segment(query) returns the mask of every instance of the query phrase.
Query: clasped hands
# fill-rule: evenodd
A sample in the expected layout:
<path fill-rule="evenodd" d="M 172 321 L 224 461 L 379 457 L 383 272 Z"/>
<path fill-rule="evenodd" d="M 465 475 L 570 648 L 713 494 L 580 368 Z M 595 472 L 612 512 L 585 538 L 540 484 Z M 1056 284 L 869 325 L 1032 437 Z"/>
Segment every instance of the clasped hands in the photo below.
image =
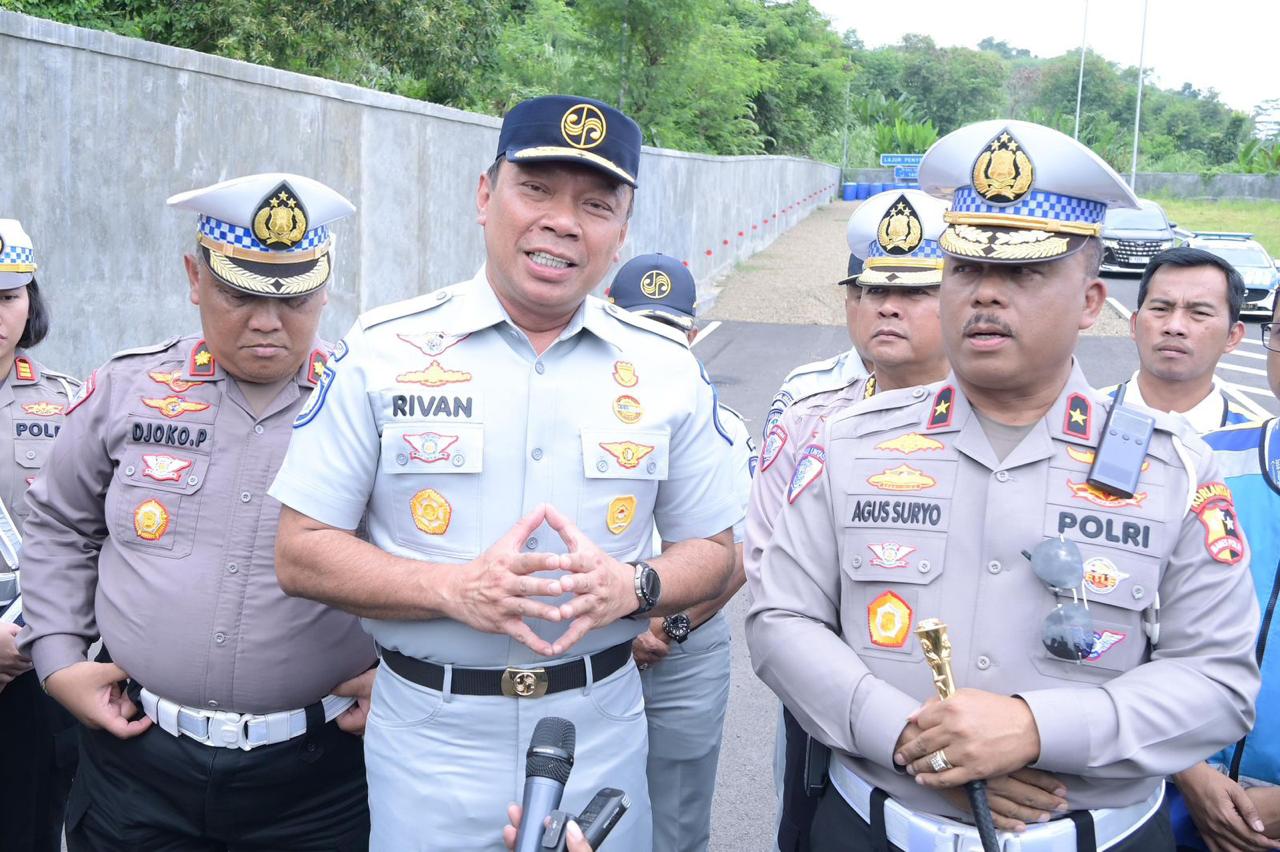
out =
<path fill-rule="evenodd" d="M 971 689 L 961 689 L 945 701 L 933 698 L 910 715 L 894 749 L 894 763 L 916 778 L 917 783 L 936 790 L 952 804 L 968 813 L 970 807 L 962 785 L 978 779 L 986 779 L 988 798 L 997 829 L 1024 832 L 1028 823 L 1044 822 L 1067 811 L 1067 788 L 1055 775 L 1028 767 L 1039 758 L 1040 740 L 1033 713 L 1022 699 Z M 938 772 L 931 759 L 940 750 L 951 767 Z"/>
<path fill-rule="evenodd" d="M 484 553 L 452 574 L 444 593 L 444 615 L 484 632 L 507 634 L 539 654 L 550 657 L 561 656 L 591 630 L 606 625 L 637 610 L 633 568 L 608 555 L 581 532 L 571 520 L 550 505 L 541 505 L 524 517 Z M 568 550 L 566 554 L 528 553 L 524 543 L 544 521 L 559 535 Z M 525 617 L 568 623 L 565 633 L 550 643 L 530 629 Z M 568 593 L 574 597 L 557 606 L 536 599 L 553 598 Z M 532 576 L 545 571 L 569 572 L 555 580 Z"/>

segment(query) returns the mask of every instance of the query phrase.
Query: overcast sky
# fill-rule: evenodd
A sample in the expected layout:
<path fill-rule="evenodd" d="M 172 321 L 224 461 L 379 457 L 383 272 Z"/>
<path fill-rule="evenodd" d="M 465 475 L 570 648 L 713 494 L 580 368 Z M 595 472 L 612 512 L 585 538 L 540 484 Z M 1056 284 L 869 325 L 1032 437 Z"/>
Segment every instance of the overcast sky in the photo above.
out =
<path fill-rule="evenodd" d="M 1280 4 L 1269 0 L 1150 0 L 1146 36 L 1146 66 L 1152 70 L 1157 86 L 1178 89 L 1184 81 L 1201 90 L 1215 88 L 1224 102 L 1249 114 L 1263 100 L 1280 97 L 1280 75 L 1275 68 L 1280 48 Z M 838 33 L 853 28 L 869 48 L 898 43 L 904 33 L 919 33 L 931 36 L 938 45 L 974 47 L 987 35 L 1031 51 L 1035 56 L 1050 57 L 1079 49 L 1085 14 L 1085 0 L 992 0 L 960 3 L 955 0 L 915 0 L 911 2 L 868 3 L 863 0 L 812 0 L 814 6 L 831 18 Z M 1123 66 L 1138 65 L 1141 36 L 1143 0 L 1088 0 L 1087 38 L 1090 49 Z"/>

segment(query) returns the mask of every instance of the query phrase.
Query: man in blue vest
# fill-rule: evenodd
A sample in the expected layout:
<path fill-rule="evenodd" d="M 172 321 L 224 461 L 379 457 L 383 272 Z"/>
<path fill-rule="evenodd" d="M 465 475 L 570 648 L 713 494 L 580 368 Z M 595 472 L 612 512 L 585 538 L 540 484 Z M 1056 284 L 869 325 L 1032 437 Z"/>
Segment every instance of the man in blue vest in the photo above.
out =
<path fill-rule="evenodd" d="M 1280 653 L 1275 616 L 1280 580 L 1280 417 L 1226 428 L 1204 436 L 1214 450 L 1226 483 L 1236 496 L 1239 521 L 1244 528 L 1253 554 L 1251 568 L 1263 615 L 1256 651 L 1264 682 L 1257 700 L 1257 719 L 1254 729 L 1237 743 L 1174 777 L 1183 802 L 1173 797 L 1173 817 L 1179 845 L 1200 849 L 1265 850 L 1280 847 L 1280 730 Z M 1273 394 L 1280 395 L 1280 326 L 1275 315 L 1260 329 L 1267 352 L 1267 374 Z"/>

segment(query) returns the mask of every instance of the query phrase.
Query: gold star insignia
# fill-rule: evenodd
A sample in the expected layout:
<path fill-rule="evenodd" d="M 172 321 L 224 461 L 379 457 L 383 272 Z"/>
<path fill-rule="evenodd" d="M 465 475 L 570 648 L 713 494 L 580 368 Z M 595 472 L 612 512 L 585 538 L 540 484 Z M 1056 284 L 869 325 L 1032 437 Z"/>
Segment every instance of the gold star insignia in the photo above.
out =
<path fill-rule="evenodd" d="M 206 366 L 212 361 L 212 356 L 210 352 L 206 350 L 197 353 L 194 358 L 195 363 L 200 366 Z"/>
<path fill-rule="evenodd" d="M 1086 418 L 1084 412 L 1078 409 L 1072 409 L 1069 414 L 1073 424 L 1084 425 L 1086 422 Z"/>
<path fill-rule="evenodd" d="M 948 412 L 950 404 L 950 400 L 942 400 L 935 407 L 934 415 L 939 416 L 945 414 Z"/>

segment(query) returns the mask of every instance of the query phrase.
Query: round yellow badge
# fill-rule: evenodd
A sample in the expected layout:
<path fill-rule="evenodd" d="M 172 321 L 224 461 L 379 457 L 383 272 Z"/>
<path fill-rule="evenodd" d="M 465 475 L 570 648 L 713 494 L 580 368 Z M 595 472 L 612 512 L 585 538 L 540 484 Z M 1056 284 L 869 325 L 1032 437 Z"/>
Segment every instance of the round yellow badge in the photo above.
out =
<path fill-rule="evenodd" d="M 411 510 L 415 526 L 424 533 L 431 535 L 443 535 L 447 530 L 451 520 L 451 504 L 435 489 L 425 489 L 415 494 L 411 500 Z"/>
<path fill-rule="evenodd" d="M 632 395 L 622 395 L 615 399 L 613 406 L 614 413 L 621 422 L 628 424 L 633 424 L 639 421 L 643 413 L 643 409 L 639 400 Z"/>
<path fill-rule="evenodd" d="M 135 510 L 134 517 L 135 534 L 141 539 L 149 541 L 155 541 L 159 539 L 167 532 L 170 518 L 169 513 L 165 506 L 153 498 L 138 505 Z"/>

